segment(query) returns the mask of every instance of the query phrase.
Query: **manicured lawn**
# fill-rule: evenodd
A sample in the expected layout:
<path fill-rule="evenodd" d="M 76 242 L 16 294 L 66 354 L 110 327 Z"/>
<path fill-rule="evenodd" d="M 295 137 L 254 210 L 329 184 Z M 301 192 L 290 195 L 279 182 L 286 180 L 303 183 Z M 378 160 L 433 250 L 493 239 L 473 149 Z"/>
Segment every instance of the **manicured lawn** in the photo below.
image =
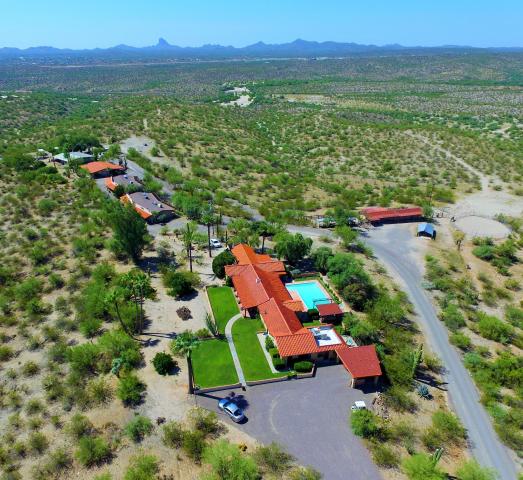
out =
<path fill-rule="evenodd" d="M 209 299 L 215 320 L 217 322 L 220 333 L 224 333 L 225 327 L 229 319 L 240 312 L 232 289 L 229 287 L 223 286 L 225 287 L 212 287 L 207 289 Z"/>
<path fill-rule="evenodd" d="M 199 346 L 194 351 L 192 355 L 192 361 L 195 384 L 203 388 L 234 384 L 238 382 L 238 379 L 228 344 L 226 340 L 213 339 L 200 342 Z"/>
<path fill-rule="evenodd" d="M 286 376 L 286 373 L 278 374 L 273 374 L 268 364 L 260 344 L 255 334 L 264 328 L 260 320 L 241 318 L 234 324 L 232 329 L 233 339 L 246 380 L 260 380 L 282 376 Z"/>

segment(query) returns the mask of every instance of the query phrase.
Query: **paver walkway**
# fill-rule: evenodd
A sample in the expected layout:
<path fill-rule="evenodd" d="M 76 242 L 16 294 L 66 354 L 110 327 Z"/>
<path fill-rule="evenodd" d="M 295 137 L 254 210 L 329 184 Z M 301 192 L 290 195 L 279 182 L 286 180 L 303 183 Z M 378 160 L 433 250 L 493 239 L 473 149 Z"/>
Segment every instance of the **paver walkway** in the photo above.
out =
<path fill-rule="evenodd" d="M 238 356 L 233 340 L 232 331 L 232 327 L 236 321 L 242 317 L 241 312 L 232 317 L 227 323 L 225 329 L 225 334 L 233 359 L 233 360 L 238 377 L 240 383 L 243 387 L 247 386 L 245 378 Z"/>

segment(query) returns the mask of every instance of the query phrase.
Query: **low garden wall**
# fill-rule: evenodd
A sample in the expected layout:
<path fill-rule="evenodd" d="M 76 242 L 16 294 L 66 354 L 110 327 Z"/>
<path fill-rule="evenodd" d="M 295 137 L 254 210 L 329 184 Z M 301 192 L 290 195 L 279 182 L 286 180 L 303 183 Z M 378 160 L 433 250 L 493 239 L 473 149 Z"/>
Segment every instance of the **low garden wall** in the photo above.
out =
<path fill-rule="evenodd" d="M 196 395 L 214 392 L 218 391 L 234 389 L 242 387 L 241 383 L 237 383 L 235 384 L 220 386 L 205 388 L 198 388 L 194 387 L 194 394 Z"/>

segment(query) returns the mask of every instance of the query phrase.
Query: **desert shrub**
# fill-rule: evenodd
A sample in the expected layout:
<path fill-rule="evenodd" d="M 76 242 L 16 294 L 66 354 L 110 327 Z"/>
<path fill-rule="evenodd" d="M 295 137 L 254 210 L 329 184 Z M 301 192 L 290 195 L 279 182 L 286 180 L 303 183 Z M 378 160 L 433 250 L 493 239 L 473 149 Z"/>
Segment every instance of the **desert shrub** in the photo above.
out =
<path fill-rule="evenodd" d="M 157 373 L 161 375 L 167 375 L 173 371 L 177 364 L 171 355 L 163 352 L 158 352 L 155 356 L 152 361 L 154 367 Z"/>
<path fill-rule="evenodd" d="M 494 471 L 490 469 L 481 466 L 474 460 L 469 460 L 459 467 L 456 472 L 456 476 L 457 480 L 496 480 L 496 475 Z"/>
<path fill-rule="evenodd" d="M 203 433 L 199 431 L 188 431 L 184 433 L 182 447 L 187 456 L 191 459 L 196 463 L 200 463 L 203 453 L 205 446 L 205 439 Z"/>
<path fill-rule="evenodd" d="M 463 315 L 459 309 L 455 304 L 450 303 L 442 310 L 441 314 L 441 318 L 449 329 L 454 332 L 461 328 L 465 326 L 465 320 Z"/>
<path fill-rule="evenodd" d="M 34 432 L 29 435 L 28 440 L 28 446 L 30 451 L 34 454 L 41 454 L 49 447 L 49 442 L 47 438 L 43 433 L 39 432 Z"/>
<path fill-rule="evenodd" d="M 379 466 L 387 468 L 393 468 L 399 466 L 399 459 L 397 454 L 388 446 L 386 444 L 373 442 L 371 448 L 373 459 L 375 463 Z"/>
<path fill-rule="evenodd" d="M 164 425 L 163 430 L 163 443 L 170 448 L 174 448 L 178 449 L 182 447 L 183 443 L 184 435 L 184 430 L 181 424 L 177 422 L 173 421 Z"/>
<path fill-rule="evenodd" d="M 31 377 L 39 373 L 40 369 L 39 365 L 33 361 L 28 361 L 22 365 L 21 371 L 23 375 L 27 377 Z"/>
<path fill-rule="evenodd" d="M 410 480 L 443 480 L 447 477 L 445 473 L 438 469 L 431 456 L 424 453 L 420 453 L 404 459 L 402 463 L 402 468 Z"/>
<path fill-rule="evenodd" d="M 100 377 L 91 379 L 87 382 L 86 391 L 88 395 L 90 403 L 97 405 L 103 404 L 109 402 L 113 397 L 113 389 L 110 383 L 103 377 Z"/>
<path fill-rule="evenodd" d="M 212 469 L 211 478 L 214 480 L 256 480 L 260 478 L 257 466 L 253 458 L 243 454 L 236 446 L 231 444 L 225 440 L 220 440 L 206 448 L 204 456 L 204 461 L 210 465 Z"/>
<path fill-rule="evenodd" d="M 79 439 L 85 436 L 89 435 L 94 431 L 94 427 L 92 423 L 86 416 L 79 413 L 75 413 L 71 418 L 65 428 L 66 432 L 75 439 Z"/>
<path fill-rule="evenodd" d="M 80 464 L 88 467 L 100 464 L 108 460 L 111 455 L 111 449 L 106 440 L 98 436 L 84 436 L 79 440 L 77 449 L 75 455 Z"/>
<path fill-rule="evenodd" d="M 321 473 L 315 470 L 311 467 L 295 467 L 288 475 L 289 480 L 321 480 L 322 478 Z"/>
<path fill-rule="evenodd" d="M 414 411 L 416 407 L 415 401 L 411 397 L 408 391 L 405 387 L 398 385 L 393 385 L 386 390 L 384 394 L 384 401 L 386 405 L 395 410 L 399 412 Z"/>
<path fill-rule="evenodd" d="M 176 298 L 190 294 L 199 284 L 199 280 L 197 276 L 191 272 L 182 271 L 178 272 L 172 269 L 164 269 L 162 281 L 165 287 L 167 288 L 168 294 Z"/>
<path fill-rule="evenodd" d="M 208 411 L 202 408 L 195 407 L 190 411 L 188 415 L 188 419 L 193 429 L 194 429 L 202 433 L 205 437 L 210 436 L 214 436 L 221 432 L 223 428 L 219 422 L 216 413 L 211 411 Z"/>
<path fill-rule="evenodd" d="M 12 357 L 13 353 L 12 349 L 9 346 L 5 345 L 0 345 L 0 361 L 6 361 L 10 359 Z"/>
<path fill-rule="evenodd" d="M 351 413 L 350 418 L 351 428 L 355 435 L 365 438 L 375 437 L 379 432 L 378 419 L 374 413 L 368 410 L 364 409 L 362 410 L 357 410 Z"/>
<path fill-rule="evenodd" d="M 159 471 L 159 460 L 153 455 L 139 454 L 132 458 L 124 476 L 124 480 L 155 480 Z"/>
<path fill-rule="evenodd" d="M 136 374 L 132 373 L 127 373 L 119 379 L 119 383 L 117 389 L 117 395 L 120 400 L 126 405 L 136 405 L 141 402 L 143 393 L 146 388 L 145 384 L 140 380 Z"/>
<path fill-rule="evenodd" d="M 472 344 L 471 339 L 465 334 L 460 332 L 456 332 L 451 335 L 450 335 L 449 339 L 451 343 L 462 350 L 469 350 Z"/>
<path fill-rule="evenodd" d="M 503 343 L 505 344 L 510 342 L 514 334 L 514 331 L 512 327 L 501 320 L 494 316 L 488 315 L 480 311 L 477 315 L 478 319 L 477 326 L 479 333 L 485 338 Z"/>
<path fill-rule="evenodd" d="M 253 454 L 253 458 L 262 470 L 274 474 L 281 474 L 289 470 L 293 461 L 293 457 L 289 454 L 279 445 L 275 443 L 272 443 L 266 446 L 261 446 L 257 447 Z"/>
<path fill-rule="evenodd" d="M 50 453 L 43 463 L 34 467 L 33 472 L 33 480 L 47 480 L 53 478 L 58 478 L 72 466 L 72 459 L 70 454 L 65 448 L 58 448 Z"/>
<path fill-rule="evenodd" d="M 505 319 L 512 325 L 521 329 L 523 329 L 523 309 L 517 307 L 513 305 L 508 305 L 505 310 Z"/>
<path fill-rule="evenodd" d="M 213 259 L 212 266 L 213 273 L 219 278 L 222 279 L 225 277 L 225 266 L 235 264 L 236 260 L 233 254 L 229 250 L 225 250 L 219 254 Z"/>
<path fill-rule="evenodd" d="M 140 442 L 143 438 L 151 433 L 153 429 L 153 424 L 149 418 L 138 415 L 133 418 L 130 422 L 128 422 L 124 429 L 124 433 L 132 440 L 135 442 Z"/>
<path fill-rule="evenodd" d="M 423 441 L 427 448 L 434 450 L 439 447 L 442 447 L 449 444 L 459 444 L 466 436 L 466 431 L 457 417 L 452 413 L 440 410 L 433 414 L 432 419 L 432 425 L 425 433 L 423 437 Z"/>
<path fill-rule="evenodd" d="M 303 361 L 299 362 L 294 363 L 294 370 L 299 373 L 307 372 L 311 371 L 313 367 L 313 363 L 309 361 Z"/>

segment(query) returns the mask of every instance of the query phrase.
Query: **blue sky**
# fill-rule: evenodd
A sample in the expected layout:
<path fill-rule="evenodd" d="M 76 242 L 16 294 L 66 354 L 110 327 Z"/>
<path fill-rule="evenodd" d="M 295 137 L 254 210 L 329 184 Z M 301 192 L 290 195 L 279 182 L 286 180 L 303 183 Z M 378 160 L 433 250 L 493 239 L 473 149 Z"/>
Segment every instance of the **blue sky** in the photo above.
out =
<path fill-rule="evenodd" d="M 39 45 L 78 48 L 107 47 L 122 43 L 138 46 L 156 44 L 158 37 L 163 37 L 171 44 L 196 46 L 207 43 L 242 46 L 262 40 L 268 43 L 282 43 L 299 38 L 322 41 L 327 40 L 380 44 L 394 43 L 429 46 L 447 44 L 482 46 L 523 46 L 523 0 L 266 0 L 251 1 L 223 0 L 90 0 L 80 2 L 76 0 L 0 0 L 0 46 L 24 47 Z"/>

